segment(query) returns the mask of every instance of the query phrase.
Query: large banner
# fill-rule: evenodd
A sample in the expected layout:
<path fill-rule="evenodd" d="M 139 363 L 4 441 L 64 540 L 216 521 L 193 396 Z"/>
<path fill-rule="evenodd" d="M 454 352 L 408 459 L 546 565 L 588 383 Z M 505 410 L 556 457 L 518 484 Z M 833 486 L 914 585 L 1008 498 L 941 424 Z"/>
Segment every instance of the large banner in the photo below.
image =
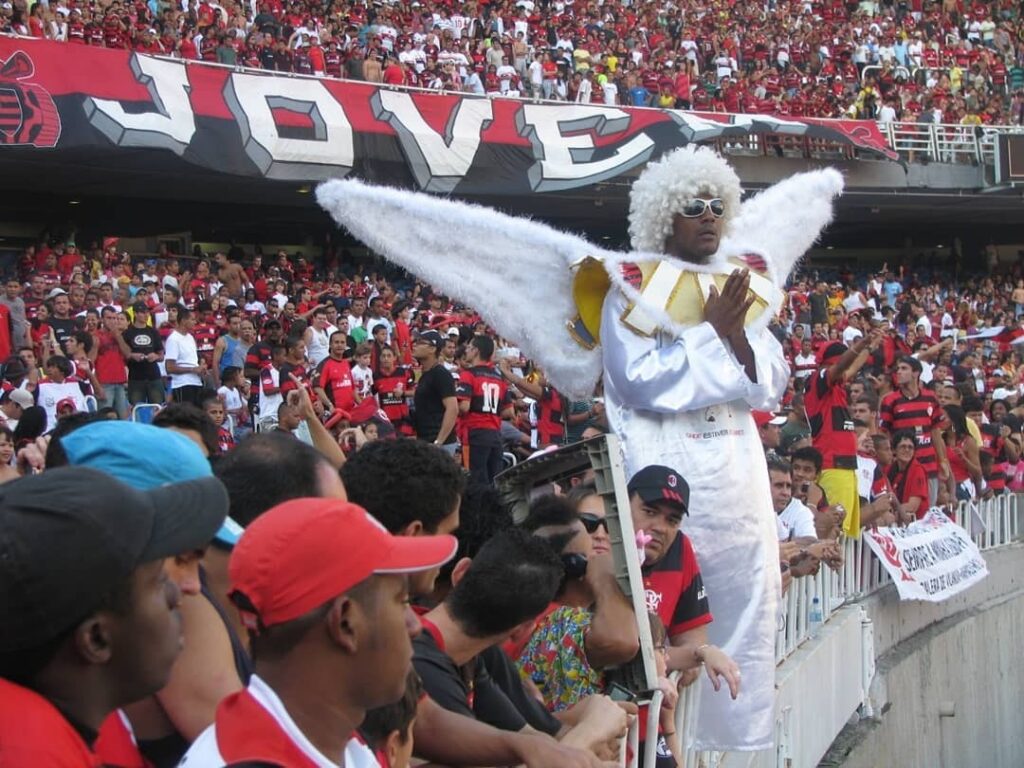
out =
<path fill-rule="evenodd" d="M 298 181 L 315 181 L 349 175 L 413 186 L 427 191 L 469 194 L 523 194 L 574 189 L 617 177 L 672 148 L 693 142 L 755 134 L 806 137 L 894 157 L 874 122 L 806 119 L 798 121 L 769 116 L 712 114 L 598 105 L 536 103 L 520 99 L 479 97 L 408 90 L 358 82 L 260 72 L 47 41 L 0 37 L 0 162 L 6 152 L 92 148 L 110 151 L 151 148 L 173 153 L 189 163 L 230 174 Z"/>
<path fill-rule="evenodd" d="M 863 533 L 870 548 L 883 564 L 896 585 L 901 599 L 940 602 L 968 588 L 988 575 L 987 566 L 977 547 L 965 531 L 938 508 L 933 508 L 921 519 L 904 528 L 893 527 L 869 530 Z"/>

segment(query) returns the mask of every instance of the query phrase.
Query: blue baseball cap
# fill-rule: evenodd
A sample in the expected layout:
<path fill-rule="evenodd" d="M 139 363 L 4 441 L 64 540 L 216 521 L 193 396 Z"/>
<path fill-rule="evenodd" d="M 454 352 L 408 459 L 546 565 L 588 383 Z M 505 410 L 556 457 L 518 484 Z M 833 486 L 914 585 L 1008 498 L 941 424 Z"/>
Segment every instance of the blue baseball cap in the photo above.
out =
<path fill-rule="evenodd" d="M 192 440 L 174 431 L 134 422 L 102 420 L 84 426 L 63 437 L 60 442 L 70 465 L 90 467 L 105 472 L 129 486 L 142 490 L 148 490 L 165 485 L 213 476 L 209 462 Z M 243 530 L 239 524 L 228 517 L 213 538 L 224 546 L 232 547 L 237 543 Z"/>

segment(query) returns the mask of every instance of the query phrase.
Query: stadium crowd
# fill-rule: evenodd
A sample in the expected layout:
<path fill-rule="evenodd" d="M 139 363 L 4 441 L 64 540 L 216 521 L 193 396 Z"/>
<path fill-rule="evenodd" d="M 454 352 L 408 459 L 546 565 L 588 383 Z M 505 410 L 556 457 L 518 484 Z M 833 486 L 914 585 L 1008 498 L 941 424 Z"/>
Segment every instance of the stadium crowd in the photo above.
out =
<path fill-rule="evenodd" d="M 1018 124 L 1024 121 L 1024 51 L 1019 4 L 1006 0 L 864 0 L 849 2 L 842 0 L 682 0 L 675 2 L 594 3 L 510 1 L 477 4 L 420 0 L 378 3 L 292 1 L 145 3 L 5 0 L 0 8 L 0 32 L 263 69 L 469 93 L 554 99 L 564 101 L 830 118 L 850 117 L 900 123 Z"/>
<path fill-rule="evenodd" d="M 514 526 L 494 487 L 495 475 L 512 460 L 600 434 L 607 428 L 602 396 L 570 402 L 548 384 L 541 370 L 467 308 L 408 275 L 360 267 L 337 253 L 314 261 L 297 253 L 132 257 L 111 237 L 88 248 L 47 238 L 23 250 L 0 296 L 0 510 L 0 576 L 7 599 L 0 610 L 0 751 L 15 765 L 199 766 L 232 764 L 406 766 L 411 755 L 448 765 L 590 766 L 614 760 L 635 704 L 612 701 L 617 669 L 636 659 L 639 620 L 650 622 L 660 687 L 667 697 L 656 739 L 661 766 L 681 753 L 673 715 L 679 689 L 705 672 L 722 695 L 742 695 L 739 671 L 727 654 L 707 641 L 715 595 L 706 595 L 686 527 L 689 486 L 674 467 L 648 466 L 629 480 L 630 507 L 651 615 L 637 618 L 615 581 L 605 502 L 586 472 L 536 493 L 525 520 Z M 1024 260 L 965 280 L 920 263 L 794 278 L 774 329 L 791 362 L 792 382 L 779 413 L 755 413 L 771 481 L 783 584 L 841 564 L 840 532 L 855 536 L 864 526 L 907 525 L 932 506 L 1024 489 L 1021 455 L 1024 366 L 1013 342 L 1024 337 Z"/>

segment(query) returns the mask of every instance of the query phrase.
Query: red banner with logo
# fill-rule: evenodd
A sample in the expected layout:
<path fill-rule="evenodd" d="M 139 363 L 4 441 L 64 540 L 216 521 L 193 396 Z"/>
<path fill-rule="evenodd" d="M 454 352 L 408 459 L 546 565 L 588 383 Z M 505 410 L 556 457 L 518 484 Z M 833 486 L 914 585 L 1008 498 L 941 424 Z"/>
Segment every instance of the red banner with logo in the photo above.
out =
<path fill-rule="evenodd" d="M 673 148 L 689 143 L 759 135 L 805 137 L 894 157 L 874 122 L 806 119 L 795 121 L 772 116 L 715 114 L 588 104 L 568 104 L 399 89 L 368 83 L 262 72 L 49 41 L 0 37 L 0 162 L 4 153 L 89 148 L 111 152 L 144 148 L 173 153 L 183 161 L 228 174 L 308 182 L 351 175 L 409 185 L 426 191 L 506 195 L 576 189 L 622 175 Z"/>

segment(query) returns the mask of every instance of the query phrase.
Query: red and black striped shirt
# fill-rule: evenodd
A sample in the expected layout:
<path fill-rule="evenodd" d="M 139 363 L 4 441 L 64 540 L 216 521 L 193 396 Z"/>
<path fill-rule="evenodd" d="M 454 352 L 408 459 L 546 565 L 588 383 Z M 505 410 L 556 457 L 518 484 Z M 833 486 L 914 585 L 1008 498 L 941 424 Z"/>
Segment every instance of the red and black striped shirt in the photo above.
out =
<path fill-rule="evenodd" d="M 828 381 L 828 368 L 810 377 L 804 403 L 805 409 L 811 429 L 813 446 L 822 453 L 823 460 L 822 469 L 838 469 L 857 470 L 856 441 L 853 419 L 849 412 L 847 394 L 842 381 L 830 385 Z"/>
<path fill-rule="evenodd" d="M 461 372 L 459 380 L 456 385 L 456 393 L 459 401 L 470 401 L 469 412 L 463 416 L 463 425 L 467 431 L 478 429 L 498 431 L 501 425 L 501 414 L 511 403 L 506 382 L 491 364 L 480 364 Z"/>
<path fill-rule="evenodd" d="M 929 478 L 938 477 L 938 465 L 935 447 L 932 442 L 932 430 L 942 424 L 944 420 L 943 410 L 931 390 L 921 389 L 916 397 L 908 398 L 899 390 L 890 393 L 883 400 L 880 407 L 880 427 L 891 434 L 904 430 L 912 431 L 915 435 L 918 445 L 914 458 L 921 464 Z"/>

